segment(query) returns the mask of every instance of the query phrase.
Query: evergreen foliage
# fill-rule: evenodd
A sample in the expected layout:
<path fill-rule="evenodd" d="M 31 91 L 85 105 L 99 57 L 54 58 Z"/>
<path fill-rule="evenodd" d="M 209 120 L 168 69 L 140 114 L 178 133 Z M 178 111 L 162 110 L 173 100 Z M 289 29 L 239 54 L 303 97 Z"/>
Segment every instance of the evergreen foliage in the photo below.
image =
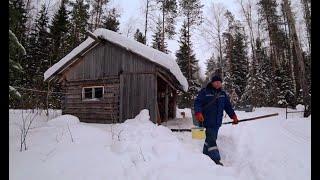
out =
<path fill-rule="evenodd" d="M 134 35 L 134 39 L 139 42 L 143 44 L 146 44 L 146 38 L 139 29 L 137 29 Z"/>
<path fill-rule="evenodd" d="M 168 53 L 167 47 L 167 43 L 166 42 L 162 43 L 162 35 L 161 37 L 162 29 L 162 23 L 160 19 L 159 18 L 157 24 L 156 28 L 155 33 L 156 34 L 152 35 L 152 48 L 156 49 L 163 52 Z"/>
<path fill-rule="evenodd" d="M 89 9 L 89 4 L 86 4 L 84 0 L 76 0 L 76 2 L 70 2 L 70 4 L 72 8 L 70 15 L 71 15 L 70 21 L 71 29 L 70 46 L 74 48 L 75 47 L 79 45 L 86 37 L 86 33 L 88 29 L 88 25 L 89 15 L 88 11 Z"/>
<path fill-rule="evenodd" d="M 188 41 L 187 24 L 188 23 L 184 22 L 180 32 L 179 49 L 176 53 L 176 60 L 183 74 L 187 79 L 189 85 L 189 89 L 186 93 L 181 92 L 178 96 L 178 103 L 180 108 L 187 107 L 191 107 L 197 94 L 201 87 L 199 72 L 198 59 L 197 61 L 194 52 L 193 54 L 192 46 L 189 46 Z"/>
<path fill-rule="evenodd" d="M 120 15 L 116 10 L 117 9 L 113 8 L 109 11 L 108 12 L 106 16 L 104 16 L 103 24 L 103 28 L 108 29 L 115 32 L 119 31 L 119 27 L 120 23 L 119 21 Z"/>

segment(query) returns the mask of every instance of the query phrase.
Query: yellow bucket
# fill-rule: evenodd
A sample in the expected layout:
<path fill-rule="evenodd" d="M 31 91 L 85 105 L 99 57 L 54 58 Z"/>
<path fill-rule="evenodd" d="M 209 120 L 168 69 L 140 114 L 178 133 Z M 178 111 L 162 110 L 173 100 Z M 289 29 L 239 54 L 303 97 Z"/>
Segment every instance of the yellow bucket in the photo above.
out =
<path fill-rule="evenodd" d="M 192 136 L 193 139 L 204 139 L 206 137 L 205 134 L 205 128 L 201 127 L 193 127 L 195 128 L 191 128 Z"/>

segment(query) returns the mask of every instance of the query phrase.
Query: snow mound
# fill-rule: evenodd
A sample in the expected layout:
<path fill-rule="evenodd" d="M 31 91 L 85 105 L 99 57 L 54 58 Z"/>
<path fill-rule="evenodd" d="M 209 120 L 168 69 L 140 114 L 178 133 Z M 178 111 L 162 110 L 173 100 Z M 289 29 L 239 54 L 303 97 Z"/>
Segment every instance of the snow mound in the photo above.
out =
<path fill-rule="evenodd" d="M 298 104 L 296 107 L 297 111 L 304 111 L 304 105 Z"/>
<path fill-rule="evenodd" d="M 58 127 L 62 126 L 73 125 L 80 123 L 79 118 L 75 116 L 71 115 L 62 115 L 50 120 L 49 119 L 48 123 L 50 126 L 54 126 Z"/>

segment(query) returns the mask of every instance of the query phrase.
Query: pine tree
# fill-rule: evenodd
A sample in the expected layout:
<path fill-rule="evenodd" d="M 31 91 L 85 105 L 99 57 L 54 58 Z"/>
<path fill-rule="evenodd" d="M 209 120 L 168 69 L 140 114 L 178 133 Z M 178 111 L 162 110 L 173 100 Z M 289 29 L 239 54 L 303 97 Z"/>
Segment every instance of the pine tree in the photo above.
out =
<path fill-rule="evenodd" d="M 145 37 L 139 29 L 137 29 L 134 35 L 134 39 L 139 42 L 143 44 L 147 43 L 146 42 L 146 38 Z"/>
<path fill-rule="evenodd" d="M 192 47 L 188 45 L 188 38 L 187 27 L 186 22 L 184 22 L 180 32 L 181 34 L 179 42 L 179 49 L 176 53 L 177 60 L 176 58 L 176 60 L 183 74 L 187 79 L 189 86 L 189 90 L 185 93 L 181 93 L 178 95 L 178 99 L 179 107 L 191 107 L 194 100 L 197 94 L 201 87 L 201 85 L 199 81 L 199 71 L 198 60 L 196 60 L 195 55 L 193 52 Z"/>
<path fill-rule="evenodd" d="M 73 48 L 79 45 L 86 37 L 86 33 L 88 29 L 88 24 L 89 14 L 88 12 L 89 8 L 89 4 L 85 4 L 84 0 L 76 0 L 76 2 L 70 2 L 70 3 L 72 7 L 70 23 L 71 27 L 71 33 L 70 46 Z"/>
<path fill-rule="evenodd" d="M 165 37 L 169 38 L 167 39 L 172 39 L 174 34 L 175 34 L 175 19 L 177 16 L 177 7 L 176 0 L 156 0 L 157 3 L 160 4 L 160 8 L 162 16 L 162 26 L 161 30 L 162 30 L 160 35 L 161 39 L 161 44 L 160 48 L 164 48 L 165 47 Z M 161 49 L 159 50 L 165 52 L 165 50 L 163 49 Z"/>
<path fill-rule="evenodd" d="M 307 36 L 308 40 L 309 50 L 311 50 L 311 0 L 301 0 L 302 6 L 303 4 L 304 20 L 305 20 Z"/>
<path fill-rule="evenodd" d="M 90 18 L 91 16 L 89 28 L 92 31 L 96 30 L 95 29 L 103 27 L 102 16 L 104 13 L 103 9 L 104 9 L 106 5 L 109 1 L 110 0 L 92 0 L 90 4 L 91 5 Z"/>
<path fill-rule="evenodd" d="M 204 5 L 202 5 L 200 0 L 180 0 L 179 5 L 180 3 L 181 11 L 182 15 L 183 13 L 185 20 L 186 18 L 186 23 L 188 36 L 192 36 L 190 34 L 190 29 L 192 29 L 192 27 L 196 25 L 200 25 L 203 21 L 202 12 L 203 14 L 202 9 Z M 190 42 L 190 39 L 188 39 L 188 42 Z"/>
<path fill-rule="evenodd" d="M 108 15 L 104 16 L 103 23 L 103 27 L 110 30 L 115 32 L 119 31 L 119 27 L 120 23 L 119 21 L 120 15 L 116 10 L 117 9 L 113 8 L 106 14 Z"/>
<path fill-rule="evenodd" d="M 265 22 L 264 26 L 269 35 L 270 51 L 270 56 L 272 65 L 272 69 L 274 76 L 274 81 L 273 79 L 275 89 L 271 97 L 273 105 L 281 106 L 290 105 L 294 105 L 296 100 L 291 96 L 296 96 L 296 92 L 295 87 L 299 87 L 300 83 L 293 79 L 293 70 L 296 75 L 297 68 L 291 67 L 296 65 L 297 54 L 290 49 L 295 46 L 292 45 L 293 41 L 290 41 L 288 35 L 292 36 L 293 31 L 290 28 L 290 23 L 288 13 L 286 9 L 286 4 L 282 3 L 280 8 L 283 16 L 283 23 L 277 12 L 278 4 L 276 0 L 259 0 L 258 4 L 259 8 L 259 14 L 261 14 L 260 21 Z M 288 27 L 289 33 L 285 32 Z"/>
<path fill-rule="evenodd" d="M 285 42 L 285 34 L 281 28 L 280 27 L 281 22 L 280 17 L 277 12 L 277 10 L 278 4 L 276 0 L 259 0 L 258 4 L 259 10 L 260 15 L 261 13 L 261 17 L 260 22 L 265 22 L 264 26 L 267 31 L 269 36 L 270 52 L 270 56 L 272 61 L 272 65 L 273 71 L 276 71 L 277 67 L 279 67 L 280 63 L 285 60 L 285 51 L 284 53 L 285 44 L 282 42 Z"/>
<path fill-rule="evenodd" d="M 51 43 L 50 41 L 52 51 L 51 56 L 52 64 L 57 62 L 58 61 L 72 48 L 70 44 L 66 43 L 69 41 L 70 43 L 70 31 L 69 33 L 70 23 L 68 17 L 68 12 L 66 8 L 66 0 L 62 0 L 59 8 L 57 12 L 54 14 L 50 28 L 50 33 Z"/>
<path fill-rule="evenodd" d="M 153 40 L 152 44 L 152 48 L 156 49 L 163 52 L 168 53 L 167 46 L 166 42 L 162 43 L 161 32 L 162 34 L 162 23 L 160 19 L 159 19 L 157 23 L 156 30 L 155 29 L 155 34 L 151 36 L 153 37 L 152 42 Z"/>
<path fill-rule="evenodd" d="M 299 77 L 301 87 L 302 87 L 303 101 L 304 107 L 305 105 L 304 117 L 308 117 L 311 113 L 311 100 L 309 95 L 309 91 L 307 86 L 307 82 L 305 70 L 305 61 L 303 56 L 303 52 L 298 38 L 296 29 L 295 24 L 295 22 L 291 8 L 288 0 L 283 0 L 283 3 L 285 11 L 287 16 L 290 33 L 291 40 L 293 45 L 293 50 L 294 48 L 297 57 L 299 70 L 299 74 L 297 74 Z"/>

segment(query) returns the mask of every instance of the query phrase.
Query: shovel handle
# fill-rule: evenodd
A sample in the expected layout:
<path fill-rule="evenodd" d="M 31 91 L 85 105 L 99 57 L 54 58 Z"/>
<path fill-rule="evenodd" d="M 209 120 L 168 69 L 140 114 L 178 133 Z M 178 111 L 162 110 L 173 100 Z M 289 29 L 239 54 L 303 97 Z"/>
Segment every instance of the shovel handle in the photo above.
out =
<path fill-rule="evenodd" d="M 259 116 L 251 118 L 243 119 L 238 121 L 238 122 L 242 122 L 246 121 L 255 120 L 263 118 L 265 118 L 273 116 L 277 116 L 279 114 L 277 113 L 273 113 L 275 114 L 270 114 L 262 116 Z M 221 123 L 224 124 L 230 124 L 233 122 L 223 122 L 225 123 Z"/>

